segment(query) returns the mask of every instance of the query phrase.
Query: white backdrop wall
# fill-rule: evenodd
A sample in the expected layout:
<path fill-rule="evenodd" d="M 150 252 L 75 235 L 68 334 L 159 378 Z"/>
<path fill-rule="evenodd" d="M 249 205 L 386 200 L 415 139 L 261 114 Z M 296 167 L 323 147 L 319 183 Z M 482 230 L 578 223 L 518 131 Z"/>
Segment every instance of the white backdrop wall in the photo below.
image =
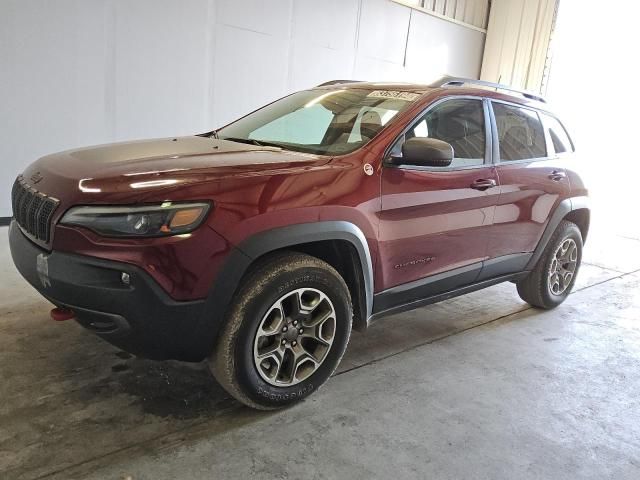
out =
<path fill-rule="evenodd" d="M 0 178 L 0 217 L 10 216 L 10 190 L 14 177 L 29 163 L 44 154 L 75 147 L 138 138 L 191 134 L 215 128 L 277 97 L 333 79 L 428 81 L 444 73 L 477 78 L 480 72 L 485 33 L 426 14 L 388 0 L 60 0 L 0 0 L 0 160 L 3 174 Z"/>

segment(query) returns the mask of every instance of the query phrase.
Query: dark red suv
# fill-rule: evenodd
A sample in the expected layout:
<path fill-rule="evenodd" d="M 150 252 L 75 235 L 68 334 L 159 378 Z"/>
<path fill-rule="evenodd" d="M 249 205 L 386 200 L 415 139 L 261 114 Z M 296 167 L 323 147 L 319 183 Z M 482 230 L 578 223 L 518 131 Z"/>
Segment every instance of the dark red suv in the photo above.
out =
<path fill-rule="evenodd" d="M 575 282 L 590 216 L 584 184 L 574 170 L 574 147 L 564 127 L 540 98 L 499 85 L 449 77 L 432 86 L 336 81 L 289 95 L 218 130 L 196 136 L 114 144 L 58 153 L 36 161 L 16 180 L 12 195 L 14 217 L 10 229 L 11 252 L 16 266 L 30 284 L 55 305 L 58 317 L 72 317 L 102 338 L 127 351 L 150 359 L 209 360 L 214 376 L 235 398 L 253 407 L 267 409 L 288 405 L 309 395 L 329 378 L 345 351 L 352 327 L 361 331 L 378 318 L 507 281 L 515 282 L 520 296 L 535 307 L 552 308 L 564 301 Z"/>

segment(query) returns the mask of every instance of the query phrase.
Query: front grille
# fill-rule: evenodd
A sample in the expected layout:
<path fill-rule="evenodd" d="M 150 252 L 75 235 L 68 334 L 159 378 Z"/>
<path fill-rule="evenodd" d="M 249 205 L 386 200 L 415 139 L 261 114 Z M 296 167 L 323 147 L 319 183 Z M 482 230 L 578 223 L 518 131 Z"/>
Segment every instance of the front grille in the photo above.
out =
<path fill-rule="evenodd" d="M 59 201 L 42 193 L 27 185 L 22 176 L 19 176 L 14 183 L 12 190 L 12 201 L 13 215 L 16 221 L 27 234 L 45 243 L 49 243 L 51 231 L 51 219 L 54 212 L 59 203 Z"/>

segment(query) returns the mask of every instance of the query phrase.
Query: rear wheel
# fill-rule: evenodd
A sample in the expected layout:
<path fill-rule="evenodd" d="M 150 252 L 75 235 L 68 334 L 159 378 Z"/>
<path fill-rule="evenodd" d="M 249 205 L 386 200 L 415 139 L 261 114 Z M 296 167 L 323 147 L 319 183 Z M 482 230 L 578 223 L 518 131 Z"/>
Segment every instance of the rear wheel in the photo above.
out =
<path fill-rule="evenodd" d="M 334 372 L 346 348 L 351 331 L 352 311 L 350 296 L 345 282 L 335 269 L 325 262 L 314 257 L 294 252 L 284 252 L 269 257 L 257 265 L 244 281 L 236 295 L 225 325 L 210 361 L 210 367 L 215 377 L 227 391 L 244 404 L 259 409 L 272 409 L 287 406 L 304 398 L 319 388 Z"/>
<path fill-rule="evenodd" d="M 536 307 L 550 309 L 559 305 L 567 298 L 574 285 L 581 261 L 582 253 L 582 237 L 579 228 L 571 222 L 562 220 L 550 240 L 543 254 L 538 261 L 532 272 L 526 277 L 517 283 L 517 289 L 520 296 L 523 300 Z"/>

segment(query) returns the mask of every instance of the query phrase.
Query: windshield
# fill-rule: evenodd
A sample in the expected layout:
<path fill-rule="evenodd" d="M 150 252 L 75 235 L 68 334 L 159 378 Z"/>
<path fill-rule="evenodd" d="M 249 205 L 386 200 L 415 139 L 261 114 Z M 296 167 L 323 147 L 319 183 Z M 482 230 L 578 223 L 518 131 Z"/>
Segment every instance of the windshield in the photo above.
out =
<path fill-rule="evenodd" d="M 308 90 L 295 93 L 262 108 L 218 131 L 217 136 L 222 139 L 252 144 L 278 146 L 286 149 L 303 152 L 328 155 L 339 155 L 351 152 L 361 147 L 375 137 L 390 120 L 420 95 L 416 93 L 387 90 L 350 89 L 337 90 Z"/>

